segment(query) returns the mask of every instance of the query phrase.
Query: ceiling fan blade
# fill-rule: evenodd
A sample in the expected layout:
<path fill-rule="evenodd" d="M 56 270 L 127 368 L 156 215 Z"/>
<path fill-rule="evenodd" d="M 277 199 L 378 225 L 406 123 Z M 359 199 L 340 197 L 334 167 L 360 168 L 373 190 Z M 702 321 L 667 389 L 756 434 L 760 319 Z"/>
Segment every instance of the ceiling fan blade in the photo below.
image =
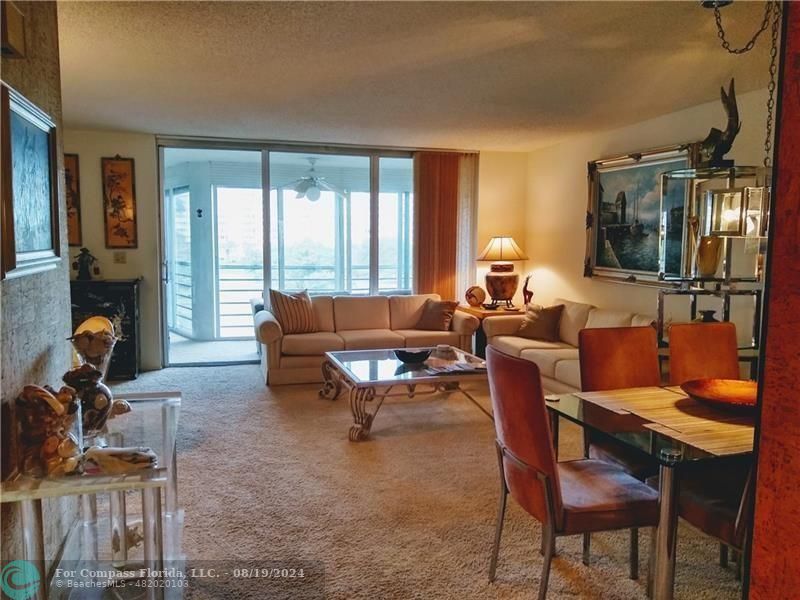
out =
<path fill-rule="evenodd" d="M 309 178 L 303 178 L 292 188 L 299 193 L 305 193 L 308 189 L 314 185 L 313 179 Z"/>
<path fill-rule="evenodd" d="M 290 189 L 294 189 L 296 185 L 297 185 L 307 179 L 306 177 L 302 177 L 290 181 L 283 184 L 277 185 L 276 188 Z"/>

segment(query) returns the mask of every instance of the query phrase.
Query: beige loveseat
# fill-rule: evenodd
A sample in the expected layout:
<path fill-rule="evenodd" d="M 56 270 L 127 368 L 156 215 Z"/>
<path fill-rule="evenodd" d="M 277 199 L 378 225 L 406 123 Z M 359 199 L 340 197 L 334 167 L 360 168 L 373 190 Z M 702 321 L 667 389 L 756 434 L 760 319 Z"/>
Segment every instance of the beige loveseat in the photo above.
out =
<path fill-rule="evenodd" d="M 581 386 L 578 350 L 578 334 L 581 329 L 588 328 L 645 326 L 653 324 L 653 317 L 621 311 L 597 308 L 591 305 L 556 298 L 554 305 L 564 305 L 559 327 L 559 342 L 551 342 L 529 339 L 515 335 L 524 319 L 523 315 L 492 317 L 483 321 L 483 328 L 487 338 L 487 343 L 508 354 L 535 362 L 540 369 L 544 390 L 549 393 L 564 393 L 579 390 Z"/>
<path fill-rule="evenodd" d="M 473 334 L 480 324 L 472 315 L 456 311 L 448 331 L 415 330 L 427 299 L 441 300 L 437 294 L 423 295 L 373 296 L 315 296 L 311 298 L 317 331 L 312 333 L 284 335 L 280 325 L 268 307 L 255 312 L 255 334 L 261 350 L 261 363 L 265 380 L 268 385 L 316 382 L 323 381 L 321 367 L 324 353 L 330 351 L 417 347 L 447 344 L 471 351 Z"/>

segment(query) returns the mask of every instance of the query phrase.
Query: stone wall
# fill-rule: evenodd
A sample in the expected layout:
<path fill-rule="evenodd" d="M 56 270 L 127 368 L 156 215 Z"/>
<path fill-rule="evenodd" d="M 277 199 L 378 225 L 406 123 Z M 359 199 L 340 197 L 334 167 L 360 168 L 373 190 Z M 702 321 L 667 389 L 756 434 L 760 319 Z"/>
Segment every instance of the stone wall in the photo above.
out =
<path fill-rule="evenodd" d="M 57 125 L 59 218 L 61 230 L 61 262 L 55 270 L 2 281 L 0 304 L 0 376 L 2 380 L 3 426 L 2 448 L 4 477 L 8 476 L 11 467 L 16 461 L 16 451 L 11 434 L 9 407 L 26 383 L 59 385 L 63 373 L 69 368 L 71 356 L 67 338 L 70 334 L 69 263 L 66 229 L 66 211 L 63 167 L 61 90 L 58 39 L 57 7 L 55 2 L 15 2 L 25 17 L 26 54 L 23 59 L 2 58 L 1 69 L 3 81 L 15 89 L 53 118 Z M 51 557 L 59 546 L 75 513 L 75 501 L 45 501 L 46 553 Z M 4 503 L 2 513 L 2 559 L 20 558 L 21 533 L 17 511 Z"/>

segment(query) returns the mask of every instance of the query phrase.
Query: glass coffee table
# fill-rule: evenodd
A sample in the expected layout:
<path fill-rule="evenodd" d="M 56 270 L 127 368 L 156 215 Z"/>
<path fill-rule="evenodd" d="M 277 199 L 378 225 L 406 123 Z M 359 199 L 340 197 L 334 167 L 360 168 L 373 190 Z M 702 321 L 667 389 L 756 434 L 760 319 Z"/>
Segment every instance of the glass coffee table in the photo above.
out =
<path fill-rule="evenodd" d="M 353 442 L 365 440 L 369 435 L 373 421 L 384 400 L 391 397 L 412 397 L 442 393 L 461 393 L 490 418 L 493 417 L 461 385 L 470 382 L 485 382 L 487 378 L 485 360 L 457 348 L 436 346 L 436 348 L 400 349 L 407 351 L 432 350 L 430 357 L 422 363 L 410 364 L 404 363 L 396 357 L 394 350 L 362 350 L 327 352 L 322 367 L 325 382 L 319 396 L 335 401 L 344 391 L 348 393 L 354 423 L 349 432 L 349 439 Z"/>

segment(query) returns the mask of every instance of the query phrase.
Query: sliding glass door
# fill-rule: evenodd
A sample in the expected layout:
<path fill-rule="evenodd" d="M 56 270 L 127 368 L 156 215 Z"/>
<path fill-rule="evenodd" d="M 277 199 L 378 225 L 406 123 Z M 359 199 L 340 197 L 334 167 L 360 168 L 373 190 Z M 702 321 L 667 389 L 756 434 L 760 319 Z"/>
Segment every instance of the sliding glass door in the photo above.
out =
<path fill-rule="evenodd" d="M 413 250 L 414 228 L 413 163 L 410 153 L 354 152 L 248 145 L 249 149 L 174 147 L 164 144 L 161 156 L 163 197 L 164 283 L 167 365 L 257 361 L 251 299 L 262 296 L 266 286 L 287 291 L 307 290 L 312 294 L 370 294 L 411 293 L 413 286 Z M 261 181 L 268 178 L 268 194 Z"/>
<path fill-rule="evenodd" d="M 166 331 L 168 365 L 252 361 L 257 360 L 250 299 L 262 295 L 264 274 L 263 261 L 261 151 L 184 148 L 164 148 L 162 161 L 164 208 Z"/>

